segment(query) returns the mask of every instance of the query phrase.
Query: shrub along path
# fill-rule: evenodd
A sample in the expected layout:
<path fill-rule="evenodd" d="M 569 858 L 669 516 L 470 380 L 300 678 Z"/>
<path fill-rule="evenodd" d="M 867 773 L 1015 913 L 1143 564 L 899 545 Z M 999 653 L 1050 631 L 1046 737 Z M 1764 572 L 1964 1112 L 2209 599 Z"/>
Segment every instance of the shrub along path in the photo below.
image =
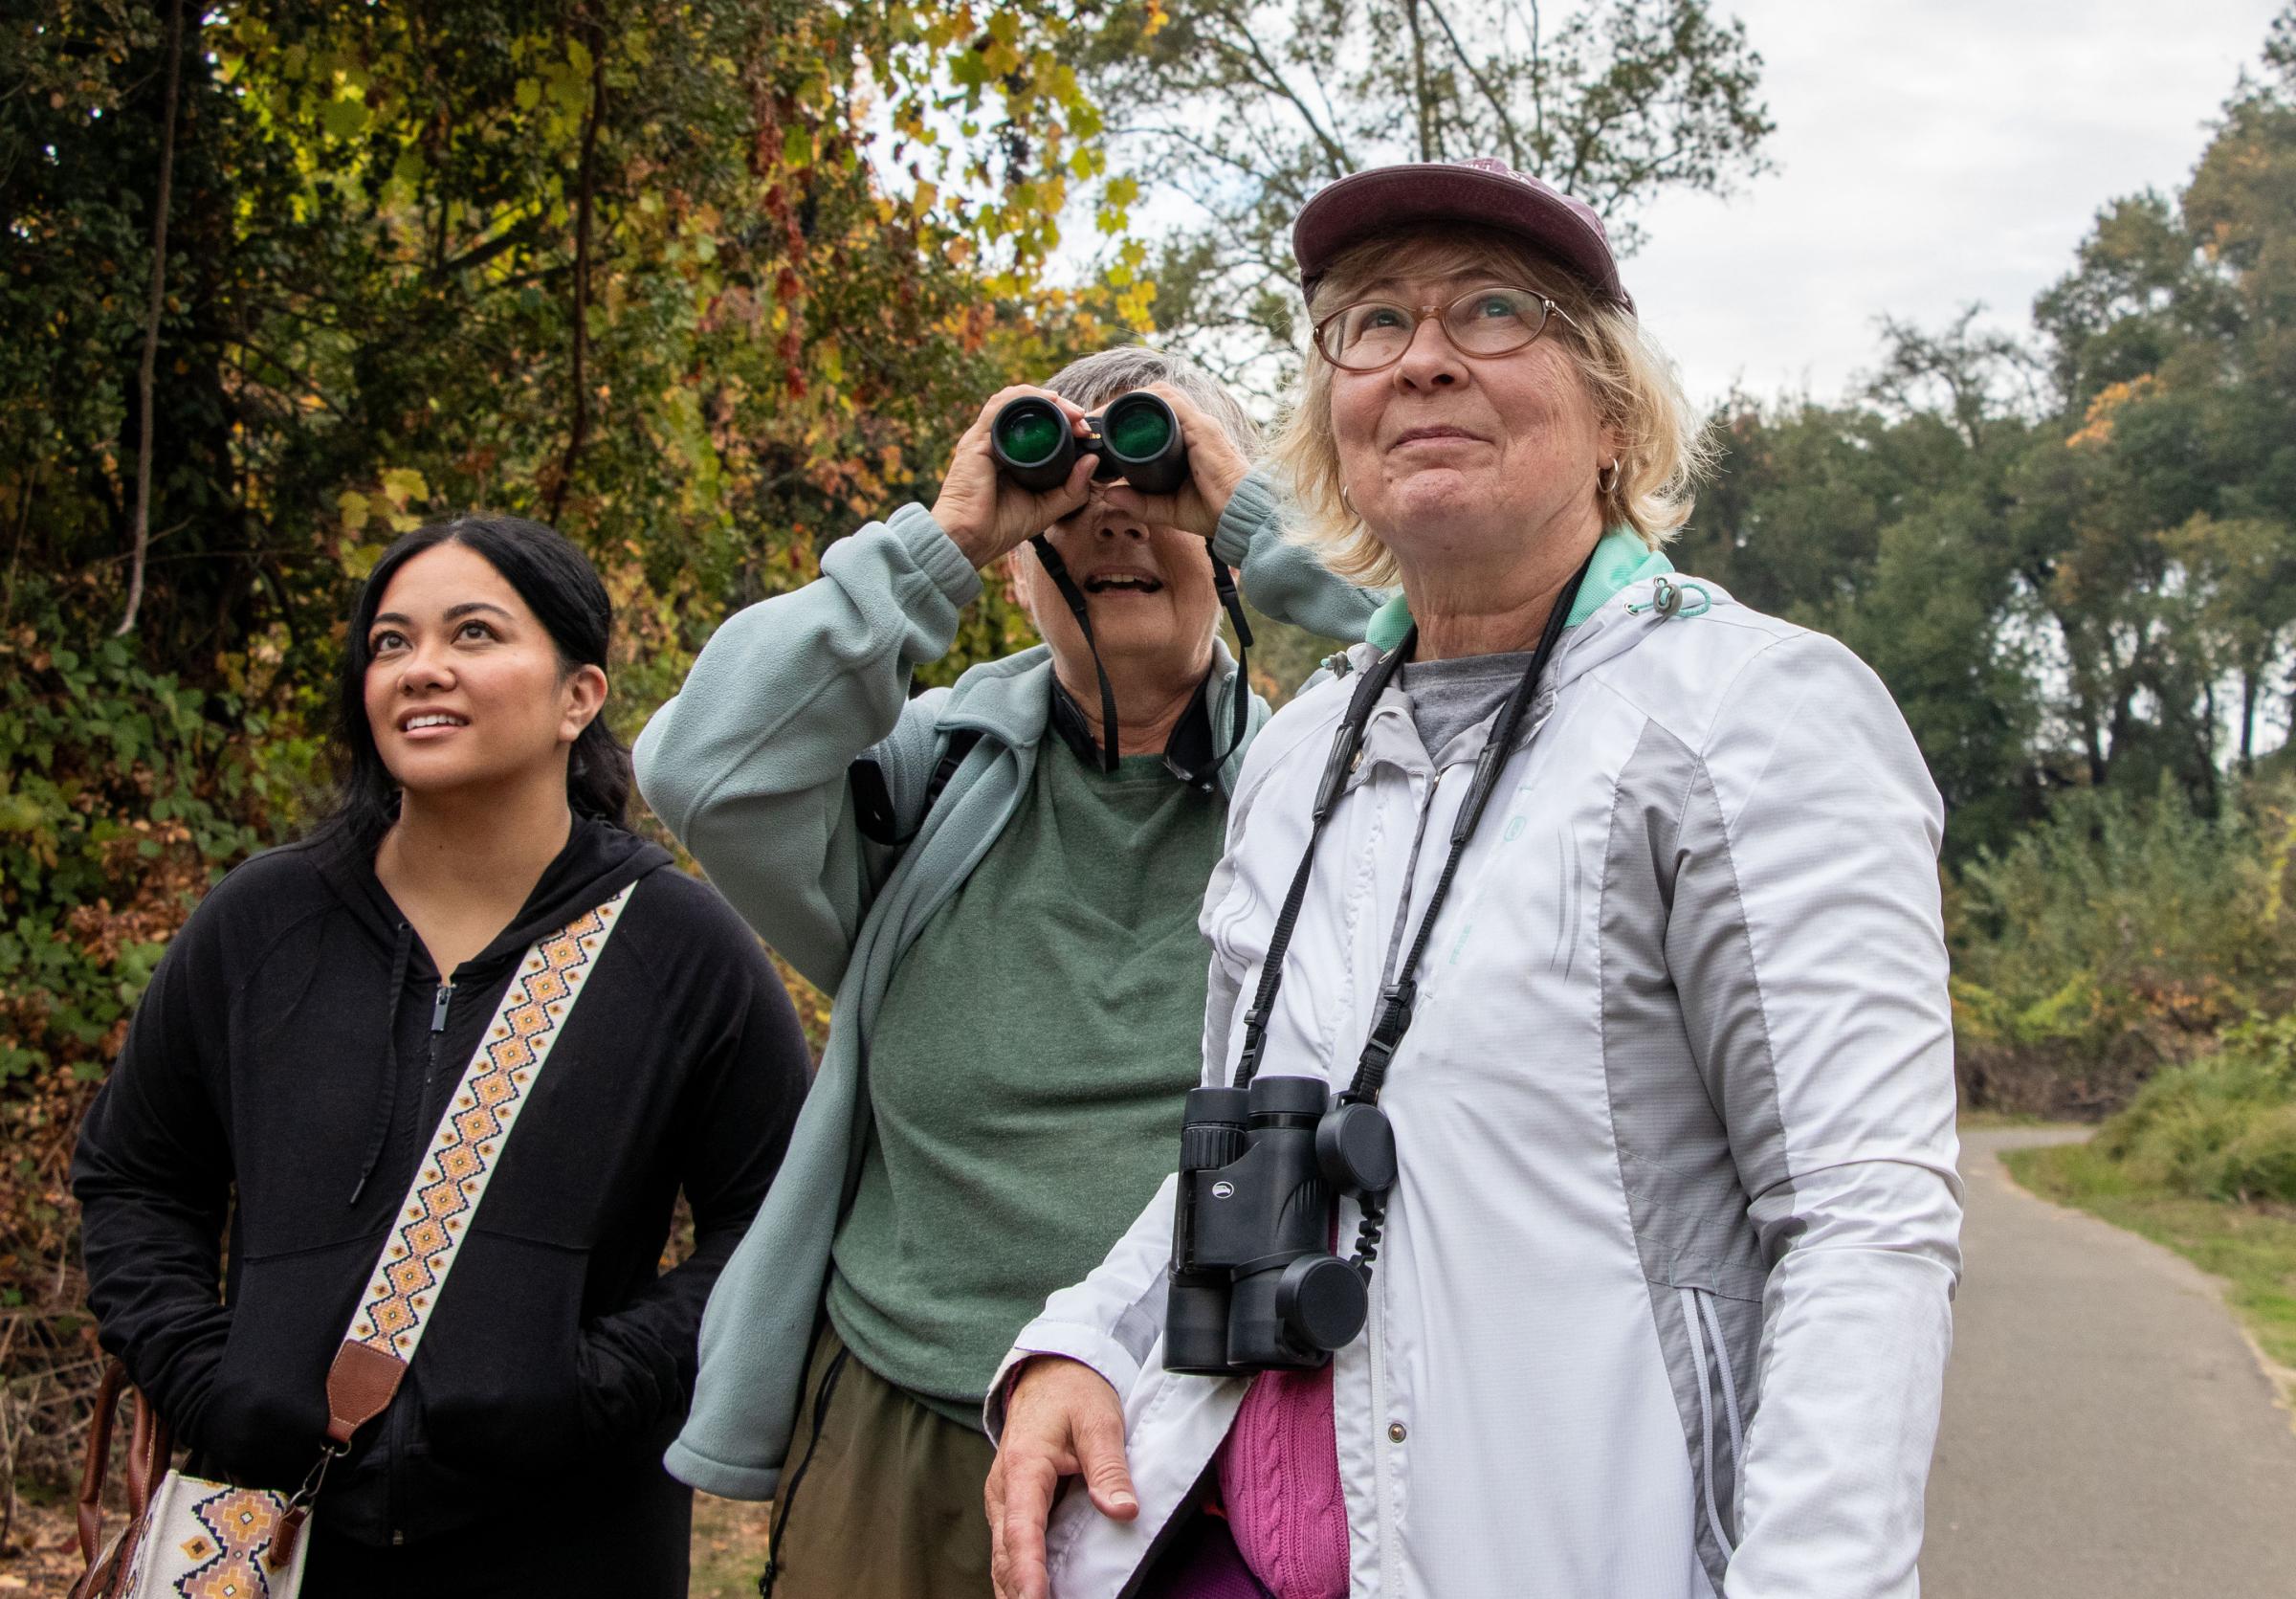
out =
<path fill-rule="evenodd" d="M 2296 1577 L 2296 1431 L 2225 1307 L 2217 1281 L 2167 1250 L 2089 1216 L 2042 1201 L 2013 1185 L 1998 1158 L 2002 1149 L 2085 1138 L 2087 1129 L 2016 1128 L 1965 1130 L 1962 1167 L 1967 1182 L 1966 1259 L 1939 1445 L 1930 1485 L 1922 1588 L 1927 1599 L 2287 1599 Z"/>

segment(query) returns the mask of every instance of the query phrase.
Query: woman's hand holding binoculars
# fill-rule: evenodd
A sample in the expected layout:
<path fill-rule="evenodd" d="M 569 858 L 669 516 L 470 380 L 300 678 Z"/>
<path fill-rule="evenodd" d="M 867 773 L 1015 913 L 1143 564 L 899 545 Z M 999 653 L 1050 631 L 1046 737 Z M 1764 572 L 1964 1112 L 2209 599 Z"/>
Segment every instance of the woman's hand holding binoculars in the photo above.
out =
<path fill-rule="evenodd" d="M 1144 390 L 1164 400 L 1180 421 L 1190 475 L 1178 488 L 1167 494 L 1145 494 L 1125 481 L 1105 486 L 1101 491 L 1105 503 L 1115 511 L 1152 524 L 1173 526 L 1210 541 L 1235 488 L 1249 472 L 1249 464 L 1224 430 L 1174 386 L 1157 383 Z"/>
<path fill-rule="evenodd" d="M 1071 428 L 1080 427 L 1087 413 L 1084 409 L 1043 389 L 1014 385 L 992 395 L 960 441 L 930 514 L 977 568 L 983 567 L 1086 503 L 1095 462 L 1092 456 L 1079 456 L 1062 485 L 1039 492 L 1016 484 L 999 470 L 990 444 L 993 421 L 1008 402 L 1029 395 L 1049 402 L 1069 417 Z"/>
<path fill-rule="evenodd" d="M 1160 492 L 1145 492 L 1117 474 L 1122 467 L 1094 454 L 1102 448 L 1083 408 L 1044 389 L 1014 385 L 992 395 L 958 444 L 931 515 L 977 568 L 985 566 L 1096 499 L 1113 513 L 1150 525 L 1167 525 L 1209 540 L 1248 463 L 1223 429 L 1176 388 L 1159 383 L 1142 391 L 1162 401 L 1169 413 L 1150 428 L 1168 442 L 1172 422 L 1178 421 L 1183 454 L 1159 445 L 1158 461 L 1137 464 L 1144 477 L 1151 463 L 1180 479 Z M 1009 455 L 1001 467 L 997 446 L 1000 422 L 1013 434 L 1006 446 L 1026 445 L 1037 488 L 1022 481 Z M 1079 447 L 1062 481 L 1046 483 L 1062 453 L 1055 416 L 1063 419 Z M 1158 408 L 1145 402 L 1150 418 L 1140 418 L 1141 403 L 1126 407 L 1120 398 L 1106 411 L 1111 419 L 1127 409 L 1137 420 L 1151 420 Z M 1037 402 L 1009 411 L 1015 401 Z"/>

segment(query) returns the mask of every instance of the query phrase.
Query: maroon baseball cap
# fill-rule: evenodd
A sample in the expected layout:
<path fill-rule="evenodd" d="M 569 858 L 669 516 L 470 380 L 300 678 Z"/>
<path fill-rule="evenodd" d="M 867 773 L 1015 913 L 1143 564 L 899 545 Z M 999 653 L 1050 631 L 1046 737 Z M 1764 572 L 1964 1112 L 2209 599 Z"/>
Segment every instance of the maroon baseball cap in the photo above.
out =
<path fill-rule="evenodd" d="M 1467 221 L 1514 234 L 1577 275 L 1601 297 L 1631 312 L 1634 304 L 1622 284 L 1601 221 L 1590 207 L 1495 159 L 1479 158 L 1456 162 L 1398 164 L 1352 174 L 1320 189 L 1300 211 L 1292 233 L 1304 295 L 1309 295 L 1342 250 L 1372 233 L 1417 223 Z"/>

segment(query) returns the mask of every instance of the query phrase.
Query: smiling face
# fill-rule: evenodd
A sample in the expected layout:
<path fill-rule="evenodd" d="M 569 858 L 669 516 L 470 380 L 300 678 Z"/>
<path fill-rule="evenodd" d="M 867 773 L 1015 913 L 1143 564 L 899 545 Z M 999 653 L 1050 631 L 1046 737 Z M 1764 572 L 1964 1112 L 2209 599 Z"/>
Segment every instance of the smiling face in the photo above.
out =
<path fill-rule="evenodd" d="M 1115 513 L 1096 497 L 1048 531 L 1049 541 L 1085 594 L 1102 661 L 1120 695 L 1133 683 L 1148 688 L 1187 687 L 1203 677 L 1220 606 L 1203 540 L 1175 527 L 1150 525 Z M 1094 681 L 1091 653 L 1055 584 L 1027 544 L 1013 552 L 1009 571 L 1041 633 L 1053 651 L 1064 683 Z"/>
<path fill-rule="evenodd" d="M 568 749 L 602 706 L 607 682 L 594 664 L 565 671 L 554 641 L 512 585 L 475 548 L 447 541 L 409 558 L 392 575 L 368 630 L 364 697 L 366 719 L 385 767 L 408 795 L 466 794 L 549 777 L 563 787 Z"/>
<path fill-rule="evenodd" d="M 1571 332 L 1557 318 L 1535 343 L 1502 356 L 1476 358 L 1460 353 L 1436 317 L 1424 316 L 1402 357 L 1380 371 L 1330 373 L 1330 416 L 1340 474 L 1354 510 L 1408 576 L 1415 566 L 1492 558 L 1554 534 L 1574 542 L 1601 533 L 1597 475 L 1619 453 L 1567 344 Z M 1416 251 L 1411 270 L 1366 283 L 1350 294 L 1351 300 L 1385 300 L 1411 306 L 1446 305 L 1477 290 L 1523 286 L 1487 264 L 1446 263 Z"/>

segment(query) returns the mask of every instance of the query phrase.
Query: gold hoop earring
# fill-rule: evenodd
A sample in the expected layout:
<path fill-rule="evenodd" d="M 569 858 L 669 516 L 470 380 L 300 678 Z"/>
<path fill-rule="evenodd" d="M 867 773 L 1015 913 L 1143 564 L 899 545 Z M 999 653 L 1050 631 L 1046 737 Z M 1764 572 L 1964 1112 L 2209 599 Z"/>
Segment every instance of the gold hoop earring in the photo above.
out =
<path fill-rule="evenodd" d="M 1597 484 L 1599 494 L 1607 497 L 1617 489 L 1620 476 L 1619 462 L 1615 459 L 1598 472 Z"/>

